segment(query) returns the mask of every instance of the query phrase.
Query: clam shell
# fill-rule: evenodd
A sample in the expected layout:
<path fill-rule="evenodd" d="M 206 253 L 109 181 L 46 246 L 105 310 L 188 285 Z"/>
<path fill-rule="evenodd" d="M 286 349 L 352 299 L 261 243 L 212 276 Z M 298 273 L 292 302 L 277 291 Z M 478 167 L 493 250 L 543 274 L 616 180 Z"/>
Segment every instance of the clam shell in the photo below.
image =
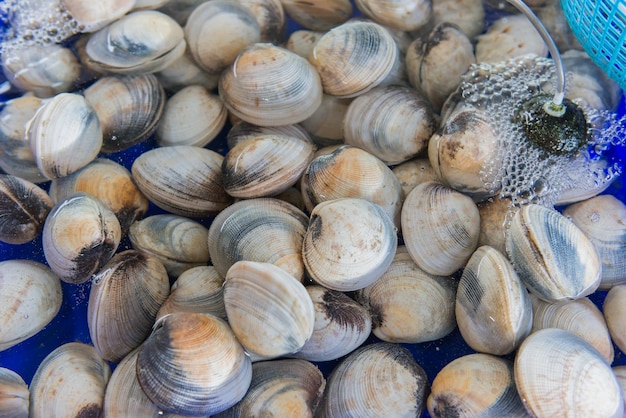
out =
<path fill-rule="evenodd" d="M 406 198 L 402 209 L 401 218 L 402 232 L 407 250 L 413 259 L 420 268 L 430 274 L 445 276 L 450 275 L 464 266 L 477 246 L 479 232 L 480 218 L 476 205 L 470 197 L 449 188 L 438 182 L 425 182 L 415 187 Z"/>
<path fill-rule="evenodd" d="M 229 149 L 234 148 L 239 142 L 243 142 L 244 140 L 254 138 L 261 135 L 278 135 L 299 138 L 307 142 L 312 142 L 311 136 L 309 134 L 300 124 L 296 124 L 277 126 L 257 126 L 244 121 L 239 121 L 233 125 L 227 134 L 227 142 Z"/>
<path fill-rule="evenodd" d="M 546 328 L 559 328 L 570 332 L 580 337 L 596 348 L 609 365 L 614 360 L 614 350 L 608 328 L 602 313 L 596 305 L 587 298 L 582 298 L 575 300 L 550 303 L 542 300 L 531 294 L 530 298 L 533 306 L 533 323 L 532 332 Z"/>
<path fill-rule="evenodd" d="M 564 215 L 572 220 L 593 243 L 602 262 L 602 275 L 599 287 L 604 290 L 618 284 L 626 283 L 626 254 L 624 250 L 626 246 L 626 205 L 613 195 L 600 195 L 584 201 L 570 205 L 563 211 Z"/>
<path fill-rule="evenodd" d="M 224 278 L 228 270 L 235 262 L 243 260 L 272 263 L 286 271 L 300 281 L 304 279 L 304 264 L 302 258 L 302 244 L 308 224 L 308 216 L 292 205 L 274 198 L 260 198 L 238 201 L 218 214 L 209 228 L 208 239 L 209 252 L 215 269 Z"/>
<path fill-rule="evenodd" d="M 154 133 L 163 112 L 165 103 L 165 93 L 158 79 L 153 74 L 142 74 L 140 75 L 110 76 L 100 78 L 83 92 L 85 99 L 95 110 L 103 131 L 103 138 L 102 151 L 107 152 L 115 152 L 126 149 L 144 140 Z"/>
<path fill-rule="evenodd" d="M 600 259 L 592 243 L 579 228 L 557 211 L 535 204 L 528 204 L 516 212 L 512 219 L 506 242 L 507 252 L 521 279 L 530 291 L 546 301 L 555 301 L 580 298 L 593 293 L 599 285 L 601 276 L 601 264 Z"/>
<path fill-rule="evenodd" d="M 445 21 L 455 24 L 464 33 L 471 39 L 483 32 L 485 27 L 485 8 L 482 0 L 439 0 L 432 3 L 432 12 L 431 23 L 436 24 Z"/>
<path fill-rule="evenodd" d="M 34 418 L 56 416 L 99 416 L 102 410 L 105 390 L 111 374 L 109 366 L 106 361 L 99 357 L 93 346 L 77 342 L 71 342 L 60 346 L 51 352 L 42 362 L 37 369 L 30 385 L 30 416 Z"/>
<path fill-rule="evenodd" d="M 312 335 L 315 318 L 313 303 L 304 286 L 290 274 L 272 264 L 249 261 L 238 261 L 230 267 L 226 275 L 224 286 L 224 302 L 229 323 L 237 338 L 249 354 L 255 356 L 255 359 L 265 359 L 278 357 L 297 352 Z"/>
<path fill-rule="evenodd" d="M 220 132 L 226 123 L 227 111 L 219 97 L 209 91 L 206 87 L 199 85 L 191 85 L 181 89 L 168 99 L 164 109 L 163 115 L 159 122 L 156 132 L 157 143 L 161 146 L 182 145 L 189 145 L 203 147 L 210 143 Z"/>
<path fill-rule="evenodd" d="M 409 350 L 397 344 L 385 343 L 374 343 L 357 349 L 346 358 L 333 370 L 328 378 L 323 400 L 318 409 L 317 415 L 321 417 L 345 417 L 349 416 L 370 417 L 390 416 L 399 417 L 416 417 L 420 415 L 424 407 L 429 387 L 428 379 L 424 370 L 413 358 Z"/>
<path fill-rule="evenodd" d="M 507 226 L 515 212 L 518 208 L 513 206 L 511 199 L 500 197 L 493 197 L 478 203 L 477 204 L 480 216 L 480 230 L 478 246 L 487 245 L 492 247 L 506 255 L 506 234 Z"/>
<path fill-rule="evenodd" d="M 458 327 L 466 343 L 476 351 L 496 355 L 504 355 L 513 351 L 530 332 L 533 322 L 533 312 L 530 298 L 526 289 L 505 255 L 492 247 L 481 246 L 472 254 L 465 267 L 458 285 L 456 296 L 456 315 Z"/>
<path fill-rule="evenodd" d="M 0 241 L 15 245 L 21 244 L 32 241 L 40 234 L 47 216 L 54 204 L 48 193 L 33 183 L 11 175 L 0 174 Z"/>
<path fill-rule="evenodd" d="M 322 146 L 338 144 L 342 143 L 344 138 L 343 125 L 343 120 L 353 99 L 342 99 L 324 93 L 321 104 L 313 115 L 301 122 L 302 127 L 312 136 L 315 143 Z"/>
<path fill-rule="evenodd" d="M 379 158 L 388 165 L 396 165 L 415 157 L 427 148 L 429 140 L 437 127 L 437 120 L 430 104 L 417 90 L 400 86 L 383 86 L 374 88 L 353 100 L 350 104 L 343 120 L 344 143 L 362 148 Z"/>
<path fill-rule="evenodd" d="M 251 382 L 251 362 L 228 326 L 224 321 L 214 316 L 194 313 L 173 313 L 162 318 L 156 323 L 153 332 L 139 349 L 136 366 L 137 378 L 144 392 L 162 411 L 184 415 L 213 415 L 230 407 L 243 398 Z"/>
<path fill-rule="evenodd" d="M 428 23 L 432 13 L 433 3 L 431 0 L 398 0 L 383 2 L 372 0 L 355 0 L 355 5 L 364 15 L 380 24 L 396 29 L 404 31 L 413 31 L 418 29 Z"/>
<path fill-rule="evenodd" d="M 281 0 L 237 0 L 239 4 L 247 9 L 256 18 L 260 31 L 260 41 L 271 43 L 278 45 L 284 42 L 286 35 L 286 17 Z"/>
<path fill-rule="evenodd" d="M 120 18 L 132 9 L 135 3 L 135 0 L 106 0 L 91 4 L 78 0 L 61 0 L 63 8 L 68 11 L 79 26 L 80 32 L 85 33 L 93 32 L 103 28 L 114 21 Z"/>
<path fill-rule="evenodd" d="M 366 200 L 354 198 L 343 198 L 320 203 L 312 211 L 308 228 L 303 240 L 302 255 L 307 273 L 315 282 L 333 290 L 344 291 L 354 291 L 372 284 L 382 276 L 392 262 L 397 246 L 397 234 L 391 218 L 377 205 Z"/>
<path fill-rule="evenodd" d="M 170 276 L 177 277 L 184 271 L 194 267 L 207 265 L 210 259 L 207 240 L 208 229 L 196 221 L 176 215 L 166 214 L 156 214 L 148 217 L 131 225 L 129 232 L 129 238 L 132 244 L 133 248 L 155 256 L 162 262 Z"/>
<path fill-rule="evenodd" d="M 114 213 L 98 199 L 83 192 L 79 192 L 55 204 L 45 222 L 43 232 L 43 248 L 45 259 L 52 269 L 64 282 L 76 284 L 84 283 L 105 264 L 109 261 L 119 246 L 122 232 L 119 222 Z"/>
<path fill-rule="evenodd" d="M 534 28 L 531 22 L 525 16 L 518 14 L 519 15 L 506 16 L 499 19 L 492 23 L 486 33 L 480 35 L 476 37 L 477 42 L 475 48 L 476 62 L 500 62 L 508 59 L 531 54 L 543 57 L 547 56 L 548 50 L 546 45 L 539 34 Z"/>
<path fill-rule="evenodd" d="M 322 395 L 326 382 L 320 370 L 313 364 L 304 360 L 292 359 L 257 362 L 252 365 L 252 381 L 249 389 L 244 398 L 232 408 L 212 417 L 214 418 L 272 416 L 278 417 L 285 416 L 312 417 Z"/>
<path fill-rule="evenodd" d="M 131 224 L 135 221 L 142 218 L 148 210 L 148 200 L 137 187 L 130 173 L 126 168 L 112 160 L 99 158 L 79 170 L 67 176 L 51 181 L 49 190 L 50 196 L 55 202 L 63 201 L 78 192 L 88 193 L 103 202 L 118 218 L 123 234 L 127 232 Z"/>
<path fill-rule="evenodd" d="M 603 310 L 604 317 L 611 337 L 613 342 L 622 352 L 626 351 L 626 321 L 623 319 L 626 318 L 626 285 L 617 285 L 609 290 L 604 301 Z"/>
<path fill-rule="evenodd" d="M 94 109 L 81 95 L 72 93 L 61 93 L 42 104 L 30 121 L 26 130 L 26 135 L 29 139 L 32 155 L 40 171 L 46 178 L 51 179 L 62 177 L 76 171 L 95 159 L 101 148 L 103 139 L 101 126 Z"/>
<path fill-rule="evenodd" d="M 134 349 L 138 347 L 149 335 L 159 309 L 166 299 L 170 291 L 169 280 L 166 269 L 156 257 L 134 250 L 129 250 L 116 254 L 93 278 L 89 298 L 87 316 L 88 326 L 91 339 L 99 355 L 107 361 L 118 362 Z"/>
<path fill-rule="evenodd" d="M 318 40 L 323 36 L 325 32 L 321 31 L 302 30 L 298 30 L 291 33 L 286 43 L 285 47 L 289 50 L 304 58 L 307 58 L 313 49 Z"/>
<path fill-rule="evenodd" d="M 36 334 L 48 324 L 56 316 L 60 309 L 62 301 L 62 290 L 59 278 L 44 264 L 37 262 L 25 260 L 7 260 L 0 262 L 0 322 L 2 326 L 0 330 L 0 351 L 7 349 L 27 339 Z"/>
<path fill-rule="evenodd" d="M 456 288 L 456 281 L 450 277 L 431 275 L 420 269 L 410 257 L 405 247 L 399 247 L 391 264 L 379 280 L 356 292 L 356 298 L 370 313 L 372 320 L 372 331 L 375 336 L 384 341 L 398 343 L 420 343 L 440 339 L 452 332 L 456 325 L 454 307 Z"/>
<path fill-rule="evenodd" d="M 131 170 L 135 182 L 144 195 L 157 206 L 171 213 L 186 217 L 199 218 L 214 215 L 232 203 L 232 199 L 224 190 L 222 181 L 221 166 L 224 158 L 216 152 L 205 148 L 183 145 L 179 145 L 152 149 L 142 154 L 134 161 Z"/>
<path fill-rule="evenodd" d="M 462 356 L 445 365 L 435 376 L 427 402 L 428 412 L 433 417 L 444 417 L 450 414 L 461 417 L 481 416 L 488 417 L 529 417 L 516 389 L 512 362 L 493 355 L 476 353 Z"/>
<path fill-rule="evenodd" d="M 233 64 L 224 73 L 219 81 L 218 90 L 226 106 L 233 115 L 247 122 L 263 126 L 277 126 L 298 123 L 310 117 L 320 105 L 322 98 L 322 87 L 320 78 L 315 69 L 307 60 L 286 49 L 269 44 L 259 43 L 248 47 L 241 52 Z"/>
<path fill-rule="evenodd" d="M 243 49 L 260 41 L 261 37 L 259 25 L 252 12 L 238 2 L 219 0 L 215 0 L 208 2 L 204 2 L 195 8 L 187 20 L 184 30 L 189 49 L 195 61 L 202 69 L 211 74 L 218 74 L 232 64 Z"/>
<path fill-rule="evenodd" d="M 334 360 L 348 354 L 363 344 L 370 334 L 372 323 L 369 313 L 365 308 L 343 293 L 335 291 L 316 285 L 310 285 L 306 289 L 313 302 L 315 311 L 315 322 L 313 332 L 310 339 L 305 343 L 301 350 L 291 356 L 315 362 Z"/>
<path fill-rule="evenodd" d="M 282 5 L 289 16 L 304 28 L 320 31 L 325 31 L 330 29 L 345 22 L 352 16 L 353 12 L 352 3 L 348 0 L 318 0 L 314 2 L 305 2 L 293 0 L 281 0 Z"/>
<path fill-rule="evenodd" d="M 412 189 L 419 184 L 428 181 L 434 181 L 438 179 L 437 176 L 428 159 L 424 158 L 417 158 L 405 162 L 393 167 L 392 171 L 400 183 L 403 191 L 403 195 L 407 196 Z"/>
<path fill-rule="evenodd" d="M 294 185 L 299 179 L 313 157 L 315 148 L 313 144 L 299 138 L 280 135 L 260 135 L 241 142 L 227 152 L 222 164 L 222 179 L 225 191 L 232 196 L 238 198 L 254 198 L 275 195 Z"/>
<path fill-rule="evenodd" d="M 589 416 L 622 417 L 624 407 L 621 388 L 612 370 L 598 351 L 581 338 L 567 331 L 559 329 L 545 329 L 533 333 L 524 340 L 517 352 L 514 364 L 514 373 L 517 390 L 528 411 L 535 416 Z"/>
<path fill-rule="evenodd" d="M 19 418 L 28 418 L 29 414 L 29 399 L 30 395 L 28 386 L 20 375 L 10 369 L 4 368 L 0 368 L 0 415 L 8 417 Z"/>
<path fill-rule="evenodd" d="M 214 90 L 217 86 L 219 78 L 219 74 L 209 74 L 203 70 L 196 64 L 187 47 L 184 54 L 175 60 L 165 68 L 155 73 L 161 84 L 167 91 L 177 91 L 185 87 L 193 85 L 199 85 L 204 87 L 208 90 Z"/>
<path fill-rule="evenodd" d="M 622 388 L 622 394 L 625 399 L 626 399 L 626 390 L 625 392 L 626 384 L 626 365 L 624 366 L 613 366 L 612 369 Z M 626 400 L 625 402 L 625 410 L 626 408 Z"/>

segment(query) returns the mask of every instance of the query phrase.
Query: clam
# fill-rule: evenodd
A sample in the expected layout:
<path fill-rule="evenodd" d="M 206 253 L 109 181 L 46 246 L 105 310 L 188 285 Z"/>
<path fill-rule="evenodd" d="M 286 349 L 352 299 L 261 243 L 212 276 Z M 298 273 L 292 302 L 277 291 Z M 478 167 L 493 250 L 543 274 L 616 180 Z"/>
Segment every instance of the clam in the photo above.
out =
<path fill-rule="evenodd" d="M 170 2 L 172 0 L 135 0 L 135 3 L 133 7 L 133 10 L 149 10 L 156 9 L 160 8 Z"/>
<path fill-rule="evenodd" d="M 298 352 L 291 356 L 315 362 L 334 360 L 348 354 L 363 344 L 370 334 L 372 323 L 369 313 L 365 308 L 342 292 L 332 290 L 316 285 L 309 285 L 306 289 L 313 302 L 315 313 L 315 322 L 313 332 L 310 338 Z"/>
<path fill-rule="evenodd" d="M 379 205 L 393 221 L 399 227 L 399 217 L 403 201 L 402 188 L 389 167 L 377 157 L 359 148 L 347 145 L 343 145 L 334 148 L 330 147 L 320 150 L 318 154 L 309 164 L 302 176 L 300 187 L 307 210 L 311 211 L 316 205 L 324 201 L 342 198 L 363 198 Z"/>
<path fill-rule="evenodd" d="M 580 229 L 564 216 L 556 211 L 537 204 L 528 204 L 516 212 L 512 219 L 506 242 L 507 252 L 521 279 L 530 291 L 546 301 L 555 301 L 580 298 L 593 293 L 599 285 L 601 276 L 601 262 L 596 250 L 591 242 Z"/>
<path fill-rule="evenodd" d="M 489 28 L 486 33 L 477 36 L 477 41 L 475 49 L 476 62 L 500 62 L 510 58 L 518 57 L 529 54 L 533 54 L 539 56 L 546 56 L 548 52 L 547 46 L 528 18 L 520 14 L 503 17 L 495 21 Z"/>
<path fill-rule="evenodd" d="M 558 1 L 549 0 L 540 5 L 537 5 L 533 8 L 537 16 L 547 29 L 560 51 L 581 51 L 583 48 L 574 34 L 564 14 L 563 9 Z M 564 62 L 566 68 L 570 71 L 570 67 Z"/>
<path fill-rule="evenodd" d="M 320 76 L 324 91 L 328 94 L 341 97 L 355 97 L 379 85 L 400 83 L 404 78 L 404 65 L 397 46 L 390 32 L 384 27 L 373 22 L 361 21 L 353 21 L 341 25 L 331 30 L 319 39 L 309 56 L 309 60 L 317 70 Z"/>
<path fill-rule="evenodd" d="M 257 126 L 244 121 L 239 121 L 233 125 L 227 134 L 227 141 L 229 149 L 234 148 L 239 142 L 262 135 L 270 134 L 275 135 L 279 135 L 299 138 L 308 142 L 313 142 L 309 134 L 300 124 L 296 124 L 277 126 Z"/>
<path fill-rule="evenodd" d="M 35 44 L 24 48 L 4 51 L 2 55 L 2 69 L 7 80 L 22 91 L 32 91 L 37 97 L 51 97 L 62 92 L 67 92 L 73 89 L 74 85 L 80 74 L 80 64 L 70 49 L 58 44 L 39 45 Z"/>
<path fill-rule="evenodd" d="M 430 103 L 417 91 L 408 87 L 396 86 L 383 86 L 374 88 L 354 99 L 350 104 L 343 120 L 343 134 L 345 143 L 364 149 L 379 158 L 388 165 L 396 165 L 415 157 L 427 147 L 429 139 L 437 128 L 437 121 Z"/>
<path fill-rule="evenodd" d="M 207 242 L 208 229 L 201 224 L 191 219 L 171 214 L 155 214 L 132 224 L 129 231 L 129 237 L 133 248 L 155 256 L 162 262 L 170 276 L 177 277 L 185 271 L 193 267 L 207 265 L 210 259 Z"/>
<path fill-rule="evenodd" d="M 428 159 L 424 158 L 416 158 L 402 163 L 392 168 L 393 173 L 399 181 L 403 191 L 403 195 L 407 196 L 412 189 L 419 184 L 428 181 L 434 181 L 438 179 L 437 176 Z"/>
<path fill-rule="evenodd" d="M 10 369 L 4 368 L 0 368 L 0 415 L 8 417 L 19 418 L 28 418 L 29 414 L 29 391 L 28 386 L 20 375 Z"/>
<path fill-rule="evenodd" d="M 151 10 L 131 12 L 118 20 L 92 34 L 86 44 L 86 53 L 90 61 L 90 65 L 104 72 L 109 72 L 121 74 L 130 74 L 149 73 L 161 71 L 185 53 L 186 46 L 183 30 L 177 22 L 163 13 Z"/>
<path fill-rule="evenodd" d="M 0 174 L 0 241 L 15 245 L 21 244 L 32 241 L 40 234 L 45 220 L 54 203 L 50 197 L 45 191 L 35 184 L 12 175 Z"/>
<path fill-rule="evenodd" d="M 406 198 L 402 208 L 401 219 L 402 232 L 407 250 L 413 259 L 420 268 L 430 274 L 444 276 L 450 275 L 463 267 L 477 247 L 479 233 L 480 219 L 479 213 L 476 205 L 471 198 L 438 182 L 432 181 L 419 184 L 412 190 Z"/>
<path fill-rule="evenodd" d="M 260 41 L 271 43 L 278 45 L 284 42 L 286 35 L 286 18 L 283 6 L 280 0 L 236 0 L 239 4 L 249 10 L 256 20 L 259 26 L 260 34 Z"/>
<path fill-rule="evenodd" d="M 219 81 L 218 90 L 226 106 L 233 115 L 247 122 L 263 126 L 277 126 L 298 123 L 310 117 L 320 105 L 322 98 L 322 87 L 320 78 L 314 67 L 305 59 L 286 49 L 269 44 L 259 43 L 248 47 L 241 52 L 235 61 L 224 73 Z"/>
<path fill-rule="evenodd" d="M 337 144 L 341 144 L 344 138 L 343 125 L 343 120 L 352 101 L 351 99 L 343 99 L 325 94 L 324 93 L 321 104 L 313 115 L 301 122 L 302 127 L 313 137 L 315 143 L 324 146 Z"/>
<path fill-rule="evenodd" d="M 30 417 L 34 418 L 56 416 L 99 416 L 101 412 L 105 393 L 105 389 L 111 374 L 109 366 L 106 361 L 99 357 L 93 346 L 77 342 L 71 342 L 60 346 L 54 350 L 41 362 L 30 384 Z"/>
<path fill-rule="evenodd" d="M 612 369 L 622 389 L 622 394 L 625 399 L 626 399 L 626 365 L 621 365 L 623 366 L 613 366 Z M 626 407 L 626 401 L 625 403 L 625 409 Z"/>
<path fill-rule="evenodd" d="M 456 288 L 456 282 L 453 278 L 445 276 L 436 276 L 426 273 L 417 266 L 406 251 L 404 246 L 399 247 L 391 264 L 379 280 L 356 292 L 356 298 L 370 313 L 372 320 L 372 331 L 375 336 L 384 341 L 398 343 L 419 343 L 437 340 L 451 333 L 456 325 L 454 307 Z"/>
<path fill-rule="evenodd" d="M 512 362 L 506 359 L 487 354 L 476 353 L 462 356 L 445 365 L 435 376 L 427 402 L 428 411 L 432 418 L 446 417 L 452 415 L 459 417 L 483 416 L 488 417 L 529 417 L 516 389 Z"/>
<path fill-rule="evenodd" d="M 561 416 L 588 416 L 621 417 L 624 409 L 622 391 L 615 375 L 600 353 L 583 339 L 565 330 L 551 328 L 534 332 L 522 342 L 515 357 L 514 368 L 515 381 L 519 395 L 530 414 L 540 417 Z"/>
<path fill-rule="evenodd" d="M 216 152 L 205 148 L 185 145 L 180 145 L 152 149 L 142 154 L 134 161 L 131 171 L 136 184 L 145 196 L 157 206 L 173 214 L 188 217 L 199 218 L 214 215 L 226 207 L 232 202 L 232 198 L 224 191 L 221 169 L 223 157 Z"/>
<path fill-rule="evenodd" d="M 289 50 L 304 58 L 307 58 L 313 49 L 318 40 L 323 36 L 325 32 L 308 30 L 298 30 L 291 33 L 286 43 L 285 47 Z"/>
<path fill-rule="evenodd" d="M 29 141 L 25 134 L 26 126 L 28 122 L 34 115 L 41 104 L 41 99 L 38 98 L 31 94 L 26 94 L 6 102 L 3 108 L 0 112 L 0 150 L 0 167 L 5 173 L 13 175 L 34 183 L 39 183 L 47 181 L 39 170 L 31 152 Z"/>
<path fill-rule="evenodd" d="M 123 234 L 127 232 L 131 224 L 135 221 L 142 218 L 148 210 L 148 201 L 135 184 L 130 172 L 126 168 L 112 160 L 102 158 L 98 158 L 79 170 L 67 176 L 51 181 L 49 190 L 50 196 L 55 202 L 59 202 L 78 192 L 85 192 L 97 198 L 107 206 L 118 218 Z"/>
<path fill-rule="evenodd" d="M 232 64 L 241 51 L 248 46 L 260 41 L 260 29 L 256 19 L 250 10 L 234 1 L 214 0 L 209 2 L 205 2 L 196 7 L 190 15 L 186 23 L 184 30 L 189 49 L 196 63 L 205 71 L 211 74 L 218 74 Z"/>
<path fill-rule="evenodd" d="M 41 173 L 48 179 L 63 177 L 76 171 L 95 159 L 101 148 L 103 139 L 102 129 L 94 109 L 81 95 L 73 93 L 60 93 L 44 103 L 29 122 L 25 135 L 29 138 L 32 155 Z"/>
<path fill-rule="evenodd" d="M 609 290 L 604 301 L 603 310 L 603 314 L 611 337 L 613 342 L 622 352 L 626 351 L 626 322 L 624 319 L 626 315 L 625 309 L 626 305 L 626 285 L 617 285 Z"/>
<path fill-rule="evenodd" d="M 114 362 L 118 362 L 134 349 L 138 347 L 149 335 L 159 309 L 166 299 L 170 291 L 168 274 L 162 263 L 154 256 L 134 250 L 127 250 L 117 254 L 104 266 L 100 272 L 93 276 L 88 305 L 87 318 L 90 336 L 96 350 L 103 359 Z"/>
<path fill-rule="evenodd" d="M 186 52 L 165 68 L 155 73 L 161 84 L 167 91 L 177 91 L 185 87 L 193 85 L 199 85 L 204 87 L 208 90 L 213 90 L 218 86 L 219 74 L 210 74 L 201 69 L 194 61 L 187 47 Z"/>
<path fill-rule="evenodd" d="M 434 1 L 428 0 L 397 0 L 384 2 L 372 0 L 356 0 L 355 3 L 358 9 L 367 17 L 381 24 L 396 29 L 404 31 L 413 31 L 418 29 L 427 24 L 431 16 Z"/>
<path fill-rule="evenodd" d="M 144 140 L 154 133 L 163 112 L 165 103 L 165 94 L 163 88 L 156 77 L 151 74 L 110 76 L 100 78 L 83 92 L 85 99 L 94 108 L 103 131 L 103 138 L 102 151 L 107 152 L 115 152 L 126 149 Z"/>
<path fill-rule="evenodd" d="M 162 411 L 183 415 L 213 415 L 231 407 L 243 398 L 251 382 L 251 362 L 226 322 L 214 316 L 195 313 L 173 313 L 158 320 L 151 335 L 139 348 L 136 365 L 137 379 L 147 397 Z"/>
<path fill-rule="evenodd" d="M 312 335 L 315 318 L 313 303 L 304 286 L 291 275 L 273 264 L 253 261 L 238 261 L 230 267 L 226 275 L 224 286 L 224 303 L 229 323 L 235 335 L 246 351 L 256 360 L 274 358 L 297 352 Z"/>
<path fill-rule="evenodd" d="M 46 261 L 63 282 L 77 284 L 84 283 L 105 264 L 109 261 L 117 249 L 120 242 L 122 233 L 120 224 L 113 212 L 98 199 L 83 192 L 79 192 L 57 203 L 46 219 L 43 231 L 43 249 Z"/>
<path fill-rule="evenodd" d="M 27 339 L 36 334 L 52 321 L 59 311 L 62 301 L 62 292 L 60 280 L 47 266 L 39 262 L 24 260 L 8 260 L 0 262 L 0 322 L 2 326 L 0 330 L 0 351 L 7 349 Z"/>
<path fill-rule="evenodd" d="M 182 145 L 189 145 L 203 147 L 210 143 L 220 132 L 224 126 L 227 118 L 227 111 L 218 95 L 212 94 L 206 87 L 199 85 L 191 85 L 181 89 L 168 99 L 164 109 L 163 115 L 158 124 L 156 132 L 157 143 L 161 146 Z"/>
<path fill-rule="evenodd" d="M 328 378 L 324 395 L 316 416 L 325 417 L 379 417 L 383 416 L 406 417 L 418 417 L 424 408 L 429 386 L 428 379 L 424 370 L 413 358 L 409 350 L 397 344 L 385 343 L 374 343 L 357 349 L 348 356 L 333 370 Z"/>
<path fill-rule="evenodd" d="M 602 277 L 599 287 L 605 289 L 617 284 L 626 283 L 626 254 L 624 250 L 626 246 L 626 205 L 614 196 L 606 194 L 597 196 L 581 202 L 570 205 L 563 210 L 564 215 L 572 220 L 593 243 L 602 262 Z"/>
<path fill-rule="evenodd" d="M 449 22 L 456 25 L 464 33 L 471 39 L 480 34 L 484 29 L 486 12 L 482 0 L 439 0 L 432 3 L 432 12 L 431 23 L 436 24 L 442 22 Z"/>
<path fill-rule="evenodd" d="M 132 9 L 135 4 L 135 0 L 105 0 L 94 3 L 86 3 L 80 0 L 61 0 L 63 8 L 68 11 L 79 27 L 80 32 L 87 33 L 94 32 L 119 19 Z"/>
<path fill-rule="evenodd" d="M 222 163 L 222 179 L 225 191 L 230 195 L 237 198 L 251 198 L 269 196 L 277 194 L 292 186 L 297 182 L 311 160 L 315 149 L 313 144 L 295 137 L 280 135 L 271 135 L 267 134 L 244 140 L 228 151 Z"/>
<path fill-rule="evenodd" d="M 515 207 L 510 199 L 496 196 L 483 201 L 477 204 L 480 216 L 480 230 L 478 246 L 487 245 L 494 248 L 500 252 L 506 255 L 506 234 L 507 226 L 518 207 Z"/>
<path fill-rule="evenodd" d="M 581 337 L 593 346 L 605 359 L 608 364 L 612 364 L 614 357 L 614 350 L 608 328 L 602 313 L 597 306 L 586 297 L 570 301 L 554 302 L 546 302 L 531 294 L 530 298 L 533 306 L 533 323 L 532 332 L 546 328 L 556 328 L 563 329 Z"/>
<path fill-rule="evenodd" d="M 512 352 L 530 332 L 533 322 L 533 312 L 530 298 L 526 289 L 506 256 L 492 247 L 481 246 L 472 254 L 465 267 L 458 285 L 456 296 L 456 315 L 458 327 L 465 342 L 476 351 L 496 355 L 504 355 Z"/>
<path fill-rule="evenodd" d="M 299 417 L 313 417 L 326 383 L 321 371 L 313 364 L 304 360 L 292 359 L 257 362 L 252 365 L 252 379 L 249 390 L 241 401 L 230 409 L 213 416 L 213 418 L 259 417 L 263 416 L 274 417 L 290 416 Z"/>
<path fill-rule="evenodd" d="M 170 294 L 160 308 L 157 314 L 157 319 L 162 317 L 170 313 L 180 312 L 205 313 L 213 315 L 226 320 L 226 315 L 223 298 L 223 286 L 224 278 L 217 273 L 216 269 L 212 266 L 196 266 L 185 271 L 179 276 L 171 287 Z"/>
<path fill-rule="evenodd" d="M 159 10 L 164 13 L 171 17 L 176 21 L 182 26 L 184 26 L 189 16 L 195 8 L 206 0 L 170 0 L 169 2 L 162 6 Z"/>
<path fill-rule="evenodd" d="M 361 289 L 373 283 L 381 277 L 392 262 L 397 246 L 397 235 L 392 219 L 377 205 L 364 199 L 354 198 L 341 198 L 320 203 L 312 210 L 308 228 L 303 241 L 302 254 L 307 274 L 317 283 L 333 290 L 350 291 Z"/>
<path fill-rule="evenodd" d="M 308 224 L 309 219 L 303 212 L 292 205 L 274 198 L 260 198 L 239 201 L 228 207 L 215 217 L 209 229 L 208 236 L 209 251 L 215 270 L 224 278 L 228 270 L 235 262 L 243 260 L 272 263 L 284 270 L 300 281 L 304 279 L 304 264 L 302 258 L 302 243 Z"/>
<path fill-rule="evenodd" d="M 287 14 L 304 28 L 320 31 L 328 30 L 347 21 L 352 16 L 353 10 L 352 3 L 348 0 L 318 0 L 315 2 L 306 2 L 294 0 L 280 0 Z"/>

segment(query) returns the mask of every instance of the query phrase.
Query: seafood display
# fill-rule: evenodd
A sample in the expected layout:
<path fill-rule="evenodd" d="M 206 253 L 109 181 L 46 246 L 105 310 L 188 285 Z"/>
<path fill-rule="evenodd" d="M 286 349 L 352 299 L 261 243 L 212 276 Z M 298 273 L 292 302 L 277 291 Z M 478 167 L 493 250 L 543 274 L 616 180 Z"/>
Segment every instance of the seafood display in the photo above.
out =
<path fill-rule="evenodd" d="M 622 175 L 626 137 L 625 95 L 588 57 L 569 32 L 558 1 L 507 0 L 509 8 L 490 0 L 327 0 L 312 2 L 280 0 L 103 0 L 96 5 L 74 0 L 10 0 L 0 3 L 0 22 L 11 25 L 0 39 L 0 223 L 0 416 L 213 416 L 217 417 L 284 416 L 322 417 L 623 416 L 625 399 L 620 382 L 625 364 L 626 212 Z M 555 34 L 561 56 L 533 10 Z"/>

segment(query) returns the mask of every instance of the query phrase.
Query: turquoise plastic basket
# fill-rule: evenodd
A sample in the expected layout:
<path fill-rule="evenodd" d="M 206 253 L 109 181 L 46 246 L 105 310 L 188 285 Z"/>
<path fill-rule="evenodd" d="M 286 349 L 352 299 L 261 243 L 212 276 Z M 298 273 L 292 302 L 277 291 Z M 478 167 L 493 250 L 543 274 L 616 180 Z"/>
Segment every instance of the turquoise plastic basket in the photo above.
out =
<path fill-rule="evenodd" d="M 626 91 L 626 1 L 622 0 L 561 0 L 561 5 L 567 21 L 577 39 L 596 64 L 600 67 L 614 80 L 619 84 L 622 89 Z"/>

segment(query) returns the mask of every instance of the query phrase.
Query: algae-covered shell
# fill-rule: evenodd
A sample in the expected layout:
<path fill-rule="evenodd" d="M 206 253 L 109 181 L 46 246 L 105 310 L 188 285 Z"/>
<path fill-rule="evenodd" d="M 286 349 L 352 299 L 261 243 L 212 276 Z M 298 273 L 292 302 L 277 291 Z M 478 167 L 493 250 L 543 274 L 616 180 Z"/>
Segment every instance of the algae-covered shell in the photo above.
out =
<path fill-rule="evenodd" d="M 20 375 L 9 369 L 0 367 L 0 415 L 3 416 L 17 418 L 28 418 L 29 414 L 29 399 L 30 395 L 28 386 Z"/>

